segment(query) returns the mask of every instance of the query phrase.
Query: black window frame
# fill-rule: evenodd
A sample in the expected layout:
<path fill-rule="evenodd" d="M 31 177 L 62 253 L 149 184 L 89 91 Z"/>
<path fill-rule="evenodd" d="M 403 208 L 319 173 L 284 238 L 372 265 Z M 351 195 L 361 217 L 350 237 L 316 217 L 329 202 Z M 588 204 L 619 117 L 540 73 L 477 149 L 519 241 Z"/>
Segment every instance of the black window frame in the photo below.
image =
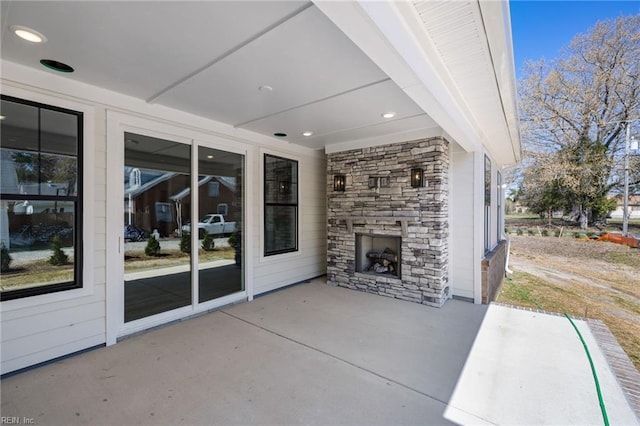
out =
<path fill-rule="evenodd" d="M 83 268 L 83 230 L 82 226 L 84 189 L 83 182 L 83 145 L 83 113 L 81 112 L 6 95 L 0 94 L 1 100 L 38 108 L 38 153 L 47 152 L 41 150 L 42 136 L 41 109 L 77 116 L 77 149 L 76 154 L 77 174 L 76 181 L 77 191 L 75 196 L 63 195 L 31 195 L 4 193 L 0 193 L 0 200 L 49 201 L 48 200 L 74 202 L 74 280 L 69 282 L 44 285 L 21 289 L 0 292 L 0 301 L 6 301 L 47 294 L 64 291 L 83 288 L 82 272 Z"/>
<path fill-rule="evenodd" d="M 490 243 L 491 227 L 491 198 L 492 194 L 491 187 L 491 176 L 492 172 L 491 168 L 492 164 L 490 158 L 485 153 L 484 160 L 484 250 L 485 254 L 491 251 Z"/>
<path fill-rule="evenodd" d="M 504 195 L 502 185 L 502 175 L 500 171 L 497 171 L 497 207 L 496 205 L 497 211 L 497 241 L 502 241 L 502 230 L 504 229 L 502 225 L 504 208 Z"/>
<path fill-rule="evenodd" d="M 263 211 L 264 241 L 264 249 L 263 253 L 264 257 L 287 253 L 296 252 L 299 250 L 299 161 L 275 155 L 265 153 L 263 160 L 263 196 L 264 200 Z M 267 173 L 267 162 L 268 158 L 287 161 L 296 165 L 296 174 L 295 178 L 296 188 L 296 192 L 295 203 L 274 202 L 268 202 L 267 191 L 268 186 Z M 266 231 L 267 229 L 267 207 L 285 207 L 289 208 L 293 207 L 295 210 L 295 242 L 294 247 L 290 248 L 271 250 L 267 250 L 267 240 L 268 236 Z"/>

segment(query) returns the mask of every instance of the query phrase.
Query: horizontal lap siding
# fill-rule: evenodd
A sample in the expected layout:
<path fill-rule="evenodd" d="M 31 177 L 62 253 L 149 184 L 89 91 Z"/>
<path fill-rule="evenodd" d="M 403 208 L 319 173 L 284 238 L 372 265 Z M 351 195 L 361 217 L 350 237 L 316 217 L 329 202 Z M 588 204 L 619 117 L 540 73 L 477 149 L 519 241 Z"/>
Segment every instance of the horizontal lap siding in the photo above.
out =
<path fill-rule="evenodd" d="M 87 129 L 95 129 L 94 133 L 90 135 L 85 134 L 84 149 L 93 160 L 93 164 L 85 160 L 85 173 L 92 173 L 93 186 L 85 188 L 85 205 L 84 214 L 92 217 L 93 226 L 87 226 L 91 221 L 86 222 L 83 237 L 86 245 L 89 240 L 93 245 L 93 252 L 84 264 L 85 268 L 91 268 L 85 272 L 85 289 L 88 293 L 63 300 L 46 302 L 60 297 L 63 292 L 49 295 L 37 296 L 33 301 L 39 300 L 44 302 L 37 304 L 33 303 L 21 308 L 7 309 L 7 302 L 3 302 L 1 318 L 1 331 L 0 372 L 4 374 L 105 343 L 105 324 L 106 320 L 105 291 L 106 272 L 105 268 L 106 212 L 106 166 L 105 143 L 104 110 L 96 108 L 93 120 L 90 114 L 85 114 L 84 125 Z M 48 96 L 44 99 L 24 97 L 55 106 L 66 106 L 63 100 Z"/>
<path fill-rule="evenodd" d="M 3 374 L 99 345 L 106 341 L 106 272 L 108 255 L 106 249 L 107 232 L 106 209 L 113 200 L 107 201 L 106 111 L 104 105 L 109 105 L 113 94 L 116 108 L 123 99 L 116 94 L 96 89 L 92 94 L 98 101 L 83 101 L 83 107 L 76 110 L 90 111 L 85 117 L 86 132 L 92 132 L 84 138 L 84 150 L 93 157 L 93 164 L 85 163 L 85 171 L 91 171 L 92 185 L 85 187 L 87 208 L 84 213 L 94 223 L 84 229 L 85 244 L 93 244 L 92 255 L 88 255 L 85 264 L 86 285 L 82 294 L 71 298 L 71 292 L 63 292 L 48 296 L 40 296 L 43 303 L 27 303 L 24 307 L 7 309 L 7 302 L 3 302 L 0 318 L 1 346 L 0 372 Z M 299 215 L 299 250 L 295 253 L 264 258 L 261 254 L 262 204 L 262 177 L 258 171 L 262 161 L 261 152 L 271 144 L 253 141 L 248 157 L 251 178 L 246 187 L 247 215 L 251 218 L 252 270 L 246 272 L 252 277 L 255 295 L 321 275 L 326 274 L 326 157 L 323 151 L 311 150 L 297 146 L 277 147 L 277 155 L 299 159 L 300 204 Z M 2 93 L 51 105 L 75 109 L 68 105 L 71 101 L 58 94 L 40 88 L 37 94 L 24 88 L 5 87 Z M 202 129 L 207 129 L 206 125 L 194 119 Z M 82 99 L 79 91 L 74 99 Z M 113 287 L 122 283 L 108 283 Z"/>
<path fill-rule="evenodd" d="M 95 333 L 104 327 L 104 318 L 98 318 L 91 320 L 75 323 L 23 337 L 10 340 L 2 347 L 2 355 L 3 363 L 13 363 L 24 368 L 22 358 L 28 358 L 38 363 L 85 349 L 89 347 L 77 344 L 87 339 L 93 342 L 91 346 L 104 343 L 104 332 Z M 71 316 L 76 312 L 70 312 Z"/>
<path fill-rule="evenodd" d="M 254 294 L 258 294 L 326 274 L 326 162 L 324 154 L 320 151 L 315 151 L 301 157 L 299 153 L 294 155 L 300 159 L 299 172 L 299 237 L 298 252 L 264 257 L 261 256 L 259 240 L 254 243 L 255 256 L 253 276 Z M 261 235 L 258 231 L 262 225 L 260 219 L 256 219 L 255 235 Z M 259 212 L 249 212 L 259 218 Z"/>

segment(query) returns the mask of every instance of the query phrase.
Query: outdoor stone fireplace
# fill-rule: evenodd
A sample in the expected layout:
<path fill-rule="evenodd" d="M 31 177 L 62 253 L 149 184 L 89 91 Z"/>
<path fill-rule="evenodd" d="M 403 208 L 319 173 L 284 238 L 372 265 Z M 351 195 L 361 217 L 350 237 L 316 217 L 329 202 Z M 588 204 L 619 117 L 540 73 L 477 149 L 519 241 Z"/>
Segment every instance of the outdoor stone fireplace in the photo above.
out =
<path fill-rule="evenodd" d="M 401 237 L 361 234 L 356 234 L 356 244 L 355 249 L 356 255 L 355 272 L 363 273 L 372 275 L 381 274 L 391 277 L 401 278 Z"/>
<path fill-rule="evenodd" d="M 440 137 L 329 154 L 327 159 L 328 229 L 328 283 L 354 289 L 435 306 L 442 306 L 449 296 L 448 273 L 448 186 L 449 149 L 448 142 Z M 415 167 L 424 170 L 424 186 L 411 187 L 410 174 Z M 334 191 L 334 178 L 337 174 L 345 177 L 344 191 Z"/>

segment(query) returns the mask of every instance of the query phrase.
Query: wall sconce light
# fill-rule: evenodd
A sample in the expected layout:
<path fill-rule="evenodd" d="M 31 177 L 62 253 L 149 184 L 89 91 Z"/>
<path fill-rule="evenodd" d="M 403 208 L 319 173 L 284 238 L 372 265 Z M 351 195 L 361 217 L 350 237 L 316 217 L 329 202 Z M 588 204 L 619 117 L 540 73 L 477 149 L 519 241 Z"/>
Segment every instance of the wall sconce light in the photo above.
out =
<path fill-rule="evenodd" d="M 343 192 L 345 191 L 346 185 L 346 176 L 344 175 L 334 175 L 334 191 Z"/>
<path fill-rule="evenodd" d="M 412 168 L 411 171 L 411 187 L 415 188 L 422 187 L 424 182 L 424 173 L 422 168 Z"/>

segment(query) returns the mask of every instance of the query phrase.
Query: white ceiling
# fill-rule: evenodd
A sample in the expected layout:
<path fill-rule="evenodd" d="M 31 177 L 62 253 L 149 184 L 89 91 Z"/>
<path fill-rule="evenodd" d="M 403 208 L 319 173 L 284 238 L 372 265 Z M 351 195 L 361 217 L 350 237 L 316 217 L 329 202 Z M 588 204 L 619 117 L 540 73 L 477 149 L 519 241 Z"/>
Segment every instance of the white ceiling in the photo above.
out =
<path fill-rule="evenodd" d="M 2 59 L 40 69 L 39 59 L 55 59 L 76 68 L 70 78 L 270 136 L 277 132 L 288 133 L 287 141 L 318 149 L 338 143 L 438 127 L 436 123 L 419 107 L 312 3 L 291 1 L 139 2 L 38 2 L 2 1 Z M 38 45 L 22 41 L 9 30 L 11 25 L 28 26 L 46 35 L 48 42 Z M 393 119 L 383 119 L 381 114 L 387 111 L 397 112 Z M 257 90 L 264 85 L 272 86 L 273 91 Z M 302 137 L 302 131 L 313 131 L 312 137 Z"/>

